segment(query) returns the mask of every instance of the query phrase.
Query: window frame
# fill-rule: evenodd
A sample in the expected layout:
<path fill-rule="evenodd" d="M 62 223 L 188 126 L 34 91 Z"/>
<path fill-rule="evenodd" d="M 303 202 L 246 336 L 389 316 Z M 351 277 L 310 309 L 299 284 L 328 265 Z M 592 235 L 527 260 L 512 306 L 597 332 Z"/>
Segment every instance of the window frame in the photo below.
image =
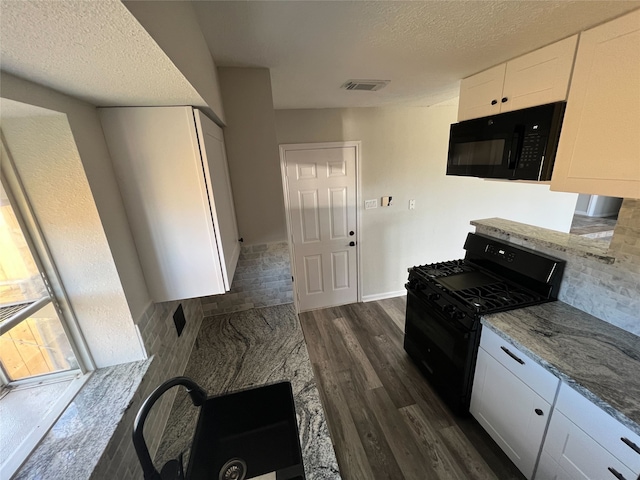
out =
<path fill-rule="evenodd" d="M 10 380 L 0 363 L 0 389 L 10 389 L 15 387 L 64 378 L 71 378 L 86 374 L 96 369 L 95 364 L 86 343 L 78 322 L 43 234 L 18 173 L 15 163 L 7 146 L 4 135 L 0 130 L 1 149 L 0 156 L 3 160 L 0 164 L 0 179 L 3 185 L 17 220 L 48 293 L 50 301 L 54 306 L 78 364 L 78 368 L 64 371 L 40 374 L 17 380 Z M 27 316 L 21 320 L 14 322 L 13 317 L 7 321 L 13 323 L 10 328 L 26 320 Z M 20 316 L 34 305 L 17 312 L 14 317 Z M 39 308 L 45 307 L 44 303 Z"/>

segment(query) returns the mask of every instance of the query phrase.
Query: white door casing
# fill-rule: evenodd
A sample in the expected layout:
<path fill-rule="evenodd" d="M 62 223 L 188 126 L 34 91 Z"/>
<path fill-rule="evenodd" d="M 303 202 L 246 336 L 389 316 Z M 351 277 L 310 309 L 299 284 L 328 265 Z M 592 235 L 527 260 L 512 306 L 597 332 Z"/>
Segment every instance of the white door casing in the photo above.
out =
<path fill-rule="evenodd" d="M 288 228 L 297 311 L 303 311 L 351 303 L 358 301 L 357 166 L 359 151 L 359 142 L 281 145 L 280 150 Z"/>

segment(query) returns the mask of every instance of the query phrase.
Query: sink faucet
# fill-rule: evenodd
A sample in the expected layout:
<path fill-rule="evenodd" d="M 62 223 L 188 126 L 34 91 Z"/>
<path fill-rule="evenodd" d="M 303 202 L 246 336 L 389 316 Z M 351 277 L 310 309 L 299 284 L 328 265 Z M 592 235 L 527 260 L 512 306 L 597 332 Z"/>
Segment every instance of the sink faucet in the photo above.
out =
<path fill-rule="evenodd" d="M 207 399 L 207 395 L 205 391 L 191 379 L 187 377 L 176 377 L 166 381 L 156 388 L 151 394 L 143 403 L 134 421 L 133 435 L 133 442 L 138 458 L 143 470 L 144 480 L 184 480 L 184 473 L 181 459 L 168 461 L 162 469 L 162 473 L 158 472 L 154 465 L 150 455 L 143 435 L 144 423 L 151 409 L 157 400 L 168 390 L 177 385 L 181 385 L 185 387 L 187 392 L 190 396 L 194 406 L 202 406 Z"/>

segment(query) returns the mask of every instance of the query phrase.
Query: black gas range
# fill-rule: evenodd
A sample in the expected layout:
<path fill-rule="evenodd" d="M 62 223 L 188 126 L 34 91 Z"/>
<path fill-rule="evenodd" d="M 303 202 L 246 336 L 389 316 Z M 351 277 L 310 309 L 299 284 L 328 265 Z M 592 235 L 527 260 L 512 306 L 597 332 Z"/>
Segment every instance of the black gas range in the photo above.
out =
<path fill-rule="evenodd" d="M 526 248 L 506 243 L 490 237 L 469 233 L 464 246 L 466 253 L 464 259 L 411 267 L 407 284 L 407 303 L 404 348 L 431 384 L 453 411 L 460 414 L 468 413 L 471 391 L 480 336 L 480 319 L 482 315 L 548 302 L 556 299 L 565 265 L 564 261 Z"/>

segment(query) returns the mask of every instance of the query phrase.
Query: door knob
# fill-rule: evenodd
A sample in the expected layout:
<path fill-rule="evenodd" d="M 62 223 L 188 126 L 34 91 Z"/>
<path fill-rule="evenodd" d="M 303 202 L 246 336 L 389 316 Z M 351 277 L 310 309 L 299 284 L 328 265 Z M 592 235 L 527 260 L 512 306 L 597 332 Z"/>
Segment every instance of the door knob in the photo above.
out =
<path fill-rule="evenodd" d="M 537 415 L 542 416 L 544 412 L 541 409 L 537 408 L 534 410 Z"/>
<path fill-rule="evenodd" d="M 495 105 L 499 102 L 495 99 L 494 99 L 491 101 L 491 105 Z"/>
<path fill-rule="evenodd" d="M 501 100 L 502 103 L 506 103 L 508 101 L 508 97 L 503 97 Z"/>
<path fill-rule="evenodd" d="M 349 244 L 349 246 L 353 247 L 354 245 L 355 247 L 355 242 L 353 241 L 352 240 Z"/>
<path fill-rule="evenodd" d="M 354 231 L 350 231 L 349 234 L 351 236 L 352 236 L 356 233 Z"/>

